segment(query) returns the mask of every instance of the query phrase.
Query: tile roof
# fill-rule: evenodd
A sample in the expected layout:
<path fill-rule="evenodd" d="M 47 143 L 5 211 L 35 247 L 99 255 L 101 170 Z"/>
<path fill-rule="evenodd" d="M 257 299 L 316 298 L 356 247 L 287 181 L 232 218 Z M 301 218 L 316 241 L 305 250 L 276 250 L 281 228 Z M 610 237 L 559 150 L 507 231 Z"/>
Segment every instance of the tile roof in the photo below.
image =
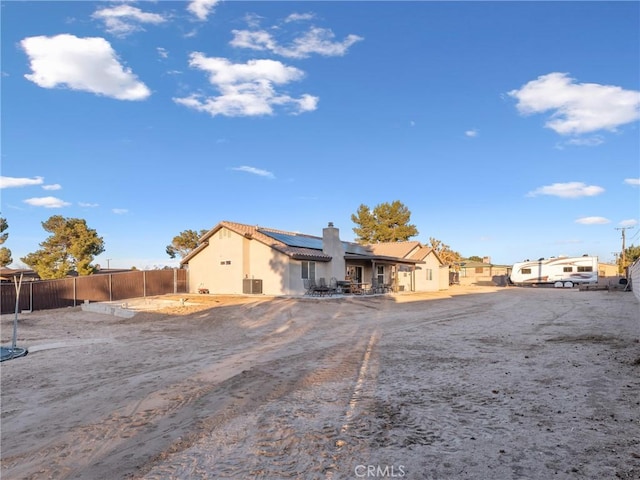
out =
<path fill-rule="evenodd" d="M 293 258 L 323 261 L 330 261 L 332 257 L 321 250 L 315 249 L 290 246 L 262 232 L 270 232 L 302 237 L 318 239 L 322 241 L 322 237 L 315 237 L 308 235 L 262 227 L 249 225 L 226 221 L 223 221 L 211 231 L 211 235 L 205 234 L 206 238 L 210 237 L 216 231 L 223 226 L 241 235 L 252 238 Z"/>
<path fill-rule="evenodd" d="M 419 241 L 406 241 L 404 242 L 386 242 L 367 245 L 373 252 L 376 255 L 401 258 L 407 258 L 412 251 L 422 246 Z"/>
<path fill-rule="evenodd" d="M 221 229 L 226 228 L 242 236 L 253 239 L 297 260 L 311 260 L 329 262 L 333 258 L 322 251 L 322 237 L 315 236 L 263 227 L 256 225 L 250 225 L 227 221 L 221 221 L 199 239 L 200 245 L 181 260 L 181 264 L 185 264 L 199 252 L 208 245 L 208 239 Z M 397 260 L 404 259 L 406 263 L 420 262 L 421 259 L 406 257 L 414 250 L 420 247 L 420 243 L 416 241 L 408 242 L 392 242 L 369 245 L 360 245 L 350 242 L 342 242 L 345 248 L 345 257 L 358 258 L 376 258 L 388 260 Z M 294 237 L 301 241 L 296 243 L 312 245 L 316 242 L 321 248 L 307 248 L 300 246 L 290 245 L 276 238 L 278 235 Z M 275 233 L 274 237 L 268 234 Z"/>

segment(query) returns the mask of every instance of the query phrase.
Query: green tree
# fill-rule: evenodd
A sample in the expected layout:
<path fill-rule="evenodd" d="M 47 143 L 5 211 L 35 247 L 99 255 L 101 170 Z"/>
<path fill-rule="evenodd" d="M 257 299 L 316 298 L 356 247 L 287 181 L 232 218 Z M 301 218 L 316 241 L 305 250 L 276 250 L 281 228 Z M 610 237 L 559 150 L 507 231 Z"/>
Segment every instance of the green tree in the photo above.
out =
<path fill-rule="evenodd" d="M 623 266 L 621 256 L 618 260 L 619 269 L 622 273 L 626 267 L 630 265 L 636 260 L 640 257 L 640 246 L 631 245 L 625 249 L 625 263 Z"/>
<path fill-rule="evenodd" d="M 630 264 L 634 262 L 639 258 L 640 258 L 640 246 L 636 246 L 632 245 L 626 249 L 626 259 Z"/>
<path fill-rule="evenodd" d="M 91 263 L 95 257 L 104 251 L 104 242 L 94 229 L 89 228 L 84 219 L 72 218 L 66 218 L 56 215 L 41 223 L 44 229 L 52 234 L 40 244 L 40 249 L 21 258 L 23 262 L 35 270 L 42 279 L 62 278 L 74 270 L 80 275 L 88 275 L 94 273 L 94 268 Z"/>
<path fill-rule="evenodd" d="M 397 200 L 390 203 L 387 202 L 379 204 L 372 210 L 367 206 L 362 203 L 356 213 L 351 215 L 351 219 L 357 226 L 352 229 L 357 236 L 356 241 L 361 244 L 366 244 L 386 242 L 394 242 L 405 241 L 414 236 L 418 235 L 418 231 L 415 225 L 409 223 L 411 214 L 408 208 L 401 202 Z"/>
<path fill-rule="evenodd" d="M 173 238 L 171 244 L 166 247 L 166 252 L 170 258 L 174 258 L 178 255 L 183 258 L 199 245 L 199 239 L 208 231 L 203 229 L 198 232 L 190 229 L 181 232 L 181 233 Z"/>
<path fill-rule="evenodd" d="M 449 246 L 443 243 L 443 242 L 432 237 L 430 237 L 429 241 L 429 245 L 436 253 L 441 260 L 445 265 L 453 265 L 457 263 L 462 259 L 461 255 L 457 252 L 453 251 Z"/>
<path fill-rule="evenodd" d="M 483 262 L 483 258 L 479 256 L 471 256 L 466 259 L 466 260 L 478 262 Z"/>
<path fill-rule="evenodd" d="M 6 247 L 0 247 L 0 267 L 5 267 L 10 264 L 11 264 L 13 260 L 11 254 L 11 250 Z M 0 245 L 4 244 L 8 237 L 8 233 L 5 232 L 8 228 L 8 223 L 6 219 L 0 216 Z"/>

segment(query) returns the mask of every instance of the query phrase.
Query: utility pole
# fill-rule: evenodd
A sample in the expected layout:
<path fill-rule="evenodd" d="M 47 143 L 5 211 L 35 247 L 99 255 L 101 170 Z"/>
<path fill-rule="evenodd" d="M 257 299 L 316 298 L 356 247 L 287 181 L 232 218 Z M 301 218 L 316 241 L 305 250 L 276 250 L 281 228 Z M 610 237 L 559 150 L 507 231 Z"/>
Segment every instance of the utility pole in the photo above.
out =
<path fill-rule="evenodd" d="M 622 243 L 621 262 L 621 266 L 623 270 L 623 272 L 626 267 L 626 230 L 629 229 L 633 228 L 632 226 L 630 227 L 620 227 L 615 229 L 617 230 L 621 230 L 622 234 Z"/>

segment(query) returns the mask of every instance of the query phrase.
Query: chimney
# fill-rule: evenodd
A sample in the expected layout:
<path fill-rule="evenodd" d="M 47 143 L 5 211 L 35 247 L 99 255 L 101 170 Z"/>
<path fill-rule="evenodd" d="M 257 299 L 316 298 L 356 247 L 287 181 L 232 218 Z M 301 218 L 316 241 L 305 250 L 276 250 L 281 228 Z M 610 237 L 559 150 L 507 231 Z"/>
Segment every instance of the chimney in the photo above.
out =
<path fill-rule="evenodd" d="M 484 257 L 483 258 L 483 263 L 487 264 L 491 264 L 491 257 L 487 256 L 486 256 Z"/>
<path fill-rule="evenodd" d="M 329 255 L 333 258 L 326 266 L 327 270 L 325 273 L 328 281 L 332 276 L 341 281 L 344 278 L 346 270 L 345 261 L 344 257 L 345 253 L 342 243 L 339 236 L 339 229 L 334 226 L 333 222 L 329 222 L 327 227 L 323 228 L 323 253 Z"/>

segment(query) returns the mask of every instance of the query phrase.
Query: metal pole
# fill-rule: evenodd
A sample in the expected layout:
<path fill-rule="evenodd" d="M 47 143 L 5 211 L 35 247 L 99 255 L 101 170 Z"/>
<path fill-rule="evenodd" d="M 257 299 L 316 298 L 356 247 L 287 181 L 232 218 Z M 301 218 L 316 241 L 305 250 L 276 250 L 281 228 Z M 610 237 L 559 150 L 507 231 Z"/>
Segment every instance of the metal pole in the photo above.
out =
<path fill-rule="evenodd" d="M 16 292 L 15 314 L 13 331 L 12 344 L 12 350 L 16 350 L 17 338 L 18 312 L 19 308 L 19 301 L 20 293 L 23 277 L 23 273 L 20 274 L 20 280 L 18 284 L 17 277 L 18 276 L 14 276 L 14 281 Z"/>

